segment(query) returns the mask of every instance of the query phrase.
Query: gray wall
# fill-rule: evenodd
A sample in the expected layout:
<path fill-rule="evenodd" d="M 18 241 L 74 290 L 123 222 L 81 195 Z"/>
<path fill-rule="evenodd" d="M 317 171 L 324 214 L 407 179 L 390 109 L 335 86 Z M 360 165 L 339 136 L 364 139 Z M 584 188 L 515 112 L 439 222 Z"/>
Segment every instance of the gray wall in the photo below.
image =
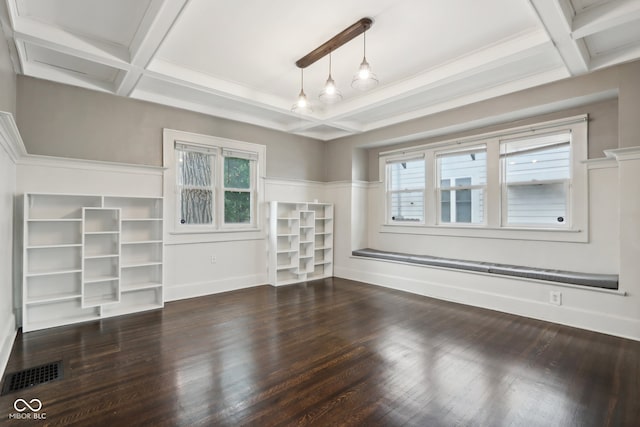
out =
<path fill-rule="evenodd" d="M 28 152 L 34 154 L 159 166 L 162 165 L 162 128 L 168 128 L 262 144 L 267 146 L 267 177 L 273 177 L 325 181 L 324 155 L 326 146 L 323 142 L 247 124 L 174 108 L 93 91 L 19 75 L 17 83 L 17 123 Z"/>
<path fill-rule="evenodd" d="M 14 72 L 10 55 L 8 43 L 4 38 L 0 26 L 0 111 L 9 112 L 15 116 L 16 112 L 16 76 Z"/>
<path fill-rule="evenodd" d="M 360 175 L 353 178 L 368 180 L 377 179 L 377 172 L 371 177 L 372 171 L 357 164 L 363 156 L 354 154 L 354 150 L 385 145 L 387 149 L 399 141 L 413 141 L 410 145 L 437 139 L 449 139 L 456 133 L 480 133 L 490 128 L 481 129 L 488 119 L 492 120 L 492 127 L 510 127 L 514 119 L 501 118 L 515 115 L 520 119 L 536 117 L 549 117 L 546 113 L 554 113 L 569 109 L 573 112 L 586 112 L 583 107 L 603 99 L 616 99 L 617 107 L 607 102 L 594 108 L 590 130 L 592 134 L 590 140 L 589 157 L 602 157 L 602 149 L 640 145 L 640 60 L 589 74 L 552 83 L 510 94 L 364 133 L 331 141 L 327 145 L 327 181 L 351 180 L 354 171 L 360 171 Z M 610 121 L 617 115 L 617 123 Z"/>

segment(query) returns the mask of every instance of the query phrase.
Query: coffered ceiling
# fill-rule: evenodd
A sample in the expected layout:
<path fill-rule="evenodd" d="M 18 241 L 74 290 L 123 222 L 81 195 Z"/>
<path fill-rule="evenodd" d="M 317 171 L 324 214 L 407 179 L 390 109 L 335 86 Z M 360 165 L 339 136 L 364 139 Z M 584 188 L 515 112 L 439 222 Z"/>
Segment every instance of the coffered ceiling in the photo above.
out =
<path fill-rule="evenodd" d="M 155 102 L 324 140 L 355 134 L 640 58 L 640 0 L 328 0 L 317 2 L 294 0 L 1 0 L 0 21 L 13 54 L 17 73 L 128 97 Z M 340 48 L 332 54 L 332 74 L 345 99 L 339 103 L 325 106 L 317 98 L 328 73 L 328 56 L 305 69 L 305 90 L 313 104 L 314 112 L 303 116 L 290 111 L 300 88 L 300 73 L 295 61 L 362 17 L 371 17 L 375 23 L 367 33 L 367 57 L 381 84 L 366 93 L 350 88 L 350 82 L 362 59 L 362 35 Z"/>

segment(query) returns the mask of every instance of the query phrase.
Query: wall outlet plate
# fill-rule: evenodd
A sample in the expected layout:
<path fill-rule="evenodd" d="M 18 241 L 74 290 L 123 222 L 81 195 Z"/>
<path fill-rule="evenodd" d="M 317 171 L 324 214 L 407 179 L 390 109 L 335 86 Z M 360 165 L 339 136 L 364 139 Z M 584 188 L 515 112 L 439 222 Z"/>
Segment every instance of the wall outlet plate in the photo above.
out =
<path fill-rule="evenodd" d="M 559 291 L 550 291 L 549 296 L 549 303 L 551 304 L 558 305 L 558 306 L 562 305 L 562 293 Z"/>

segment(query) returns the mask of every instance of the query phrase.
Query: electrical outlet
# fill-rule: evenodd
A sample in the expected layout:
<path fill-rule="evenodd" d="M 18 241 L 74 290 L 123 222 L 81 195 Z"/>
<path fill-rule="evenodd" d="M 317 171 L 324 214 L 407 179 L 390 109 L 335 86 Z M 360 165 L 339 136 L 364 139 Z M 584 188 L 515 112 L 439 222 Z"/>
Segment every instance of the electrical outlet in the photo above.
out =
<path fill-rule="evenodd" d="M 551 304 L 558 305 L 558 306 L 562 305 L 562 293 L 559 291 L 550 291 L 549 298 L 549 303 Z"/>
<path fill-rule="evenodd" d="M 216 256 L 215 255 L 211 255 L 210 259 L 210 263 L 212 264 L 216 264 L 217 260 Z"/>

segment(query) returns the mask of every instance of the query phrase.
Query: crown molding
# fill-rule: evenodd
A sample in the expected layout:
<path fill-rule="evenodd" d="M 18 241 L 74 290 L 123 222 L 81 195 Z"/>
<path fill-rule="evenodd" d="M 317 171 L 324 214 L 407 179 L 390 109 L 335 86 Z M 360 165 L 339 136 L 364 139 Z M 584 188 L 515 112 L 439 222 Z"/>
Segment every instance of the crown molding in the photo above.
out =
<path fill-rule="evenodd" d="M 93 160 L 70 158 L 50 156 L 25 154 L 19 160 L 19 164 L 25 166 L 57 167 L 59 168 L 83 170 L 100 171 L 120 173 L 129 173 L 162 176 L 166 167 L 148 165 L 123 163 Z"/>
<path fill-rule="evenodd" d="M 12 114 L 7 112 L 0 112 L 0 145 L 7 153 L 13 163 L 17 163 L 22 158 L 27 155 L 27 152 L 21 137 L 14 118 Z"/>

